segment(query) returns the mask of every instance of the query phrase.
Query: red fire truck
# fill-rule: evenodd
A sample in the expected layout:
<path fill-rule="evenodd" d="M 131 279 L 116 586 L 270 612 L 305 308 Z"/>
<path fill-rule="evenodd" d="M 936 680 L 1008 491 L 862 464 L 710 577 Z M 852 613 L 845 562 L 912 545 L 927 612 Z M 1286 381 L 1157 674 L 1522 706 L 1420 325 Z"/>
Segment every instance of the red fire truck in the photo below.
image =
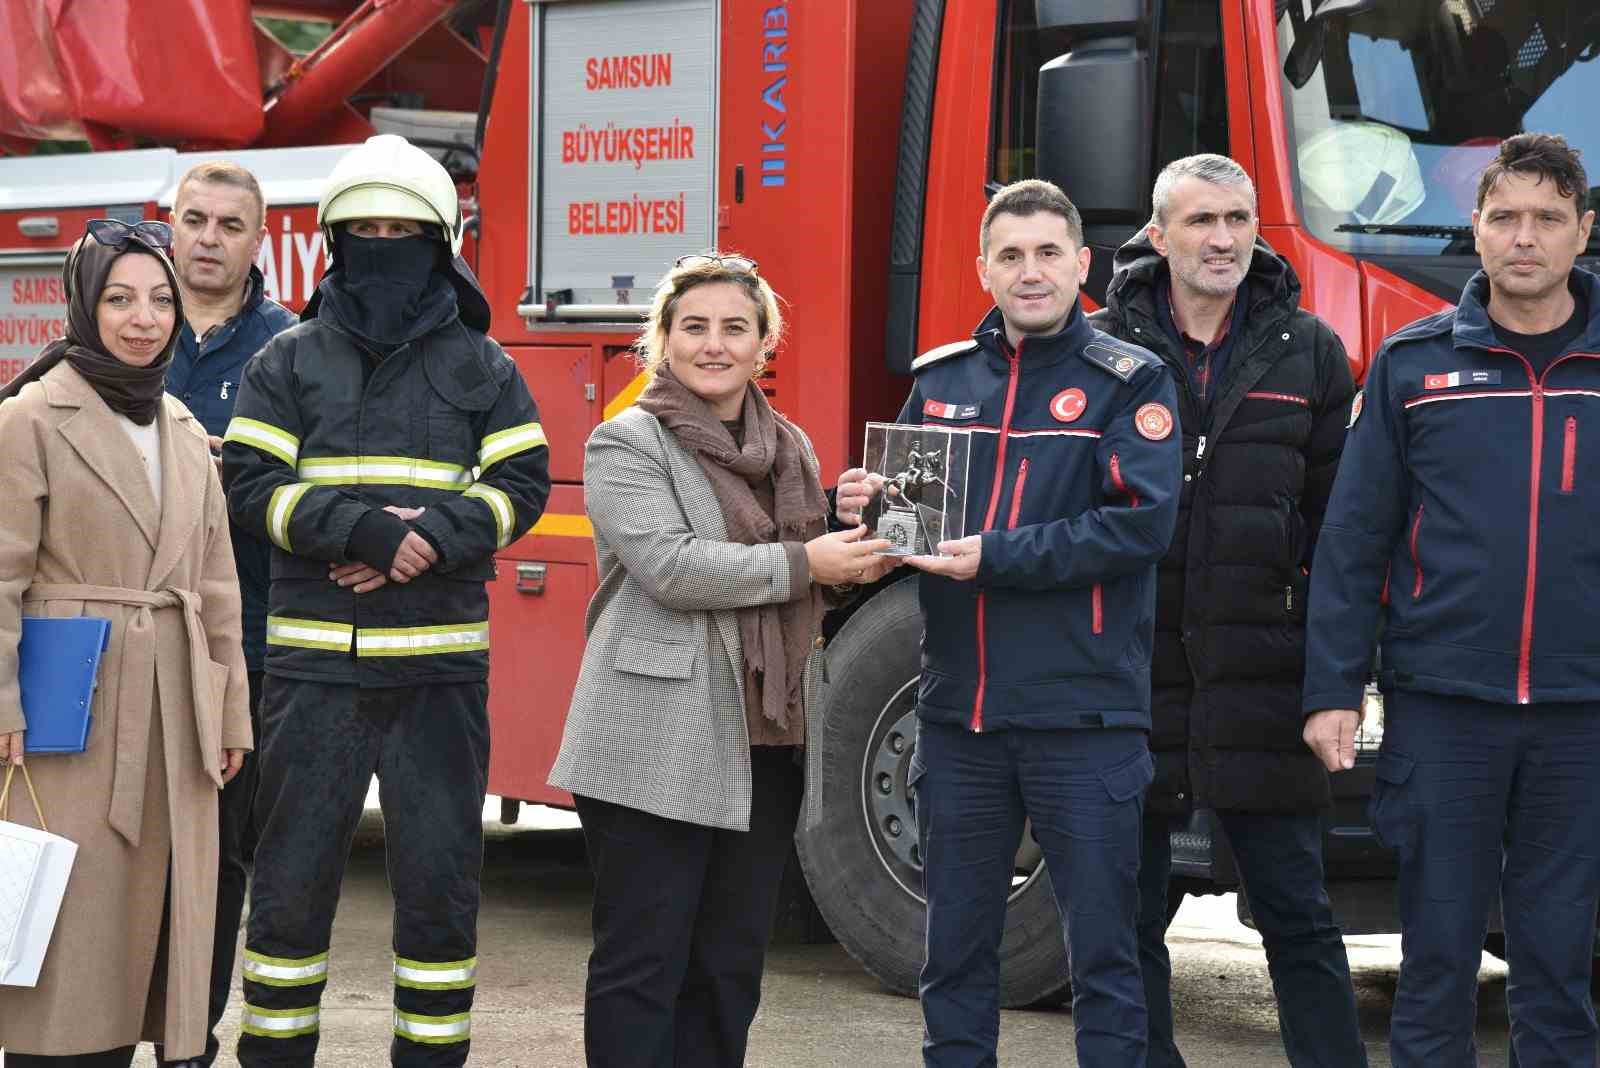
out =
<path fill-rule="evenodd" d="M 394 0 L 12 0 L 0 17 L 0 143 L 19 158 L 0 159 L 0 379 L 15 373 L 60 326 L 59 264 L 65 246 L 92 216 L 150 217 L 169 207 L 176 178 L 205 153 L 236 159 L 261 175 L 271 204 L 260 263 L 278 300 L 301 304 L 323 264 L 313 207 L 332 158 L 376 129 L 407 134 L 440 154 L 475 213 L 470 255 L 494 306 L 494 333 L 524 372 L 542 409 L 556 489 L 538 527 L 502 553 L 493 590 L 492 788 L 507 804 L 570 802 L 545 785 L 581 654 L 583 610 L 597 580 L 581 485 L 582 444 L 592 427 L 632 402 L 643 382 L 628 350 L 654 283 L 678 254 L 714 246 L 749 253 L 788 302 L 791 332 L 762 383 L 776 405 L 810 430 L 827 471 L 858 457 L 863 423 L 896 412 L 914 354 L 967 334 L 986 306 L 971 267 L 985 197 L 1002 183 L 1037 174 L 1062 183 L 1083 211 L 1094 260 L 1087 297 L 1103 297 L 1114 249 L 1147 220 L 1152 176 L 1169 159 L 1208 150 L 1237 158 L 1257 181 L 1263 236 L 1295 264 L 1308 306 L 1339 330 L 1358 376 L 1386 333 L 1452 302 L 1477 263 L 1467 225 L 1477 174 L 1500 138 L 1523 129 L 1559 130 L 1583 150 L 1600 150 L 1600 119 L 1583 102 L 1600 90 L 1600 13 L 1588 0 Z M 890 988 L 913 992 L 923 944 L 920 863 L 907 785 L 920 625 L 912 585 L 897 580 L 829 621 L 826 676 L 813 681 L 827 723 L 810 756 L 825 762 L 825 822 L 797 843 L 806 883 L 834 935 Z M 1368 757 L 1335 779 L 1338 802 L 1327 836 L 1330 887 L 1348 931 L 1392 930 L 1392 860 L 1374 844 L 1364 813 L 1372 773 Z M 1023 836 L 1002 952 L 1006 1004 L 1059 999 L 1068 984 L 1058 924 L 1038 850 Z M 1226 846 L 1203 812 L 1174 840 L 1178 890 L 1216 893 L 1236 882 Z M 333 29 L 310 55 L 291 55 L 252 17 L 320 21 Z M 36 141 L 87 139 L 92 155 L 26 155 Z"/>

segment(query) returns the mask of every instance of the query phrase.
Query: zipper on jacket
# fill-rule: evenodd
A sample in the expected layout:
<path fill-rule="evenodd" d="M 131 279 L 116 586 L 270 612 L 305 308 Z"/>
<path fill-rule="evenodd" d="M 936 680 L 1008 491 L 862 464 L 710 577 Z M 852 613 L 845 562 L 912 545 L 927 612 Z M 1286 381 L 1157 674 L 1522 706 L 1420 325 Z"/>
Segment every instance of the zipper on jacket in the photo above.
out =
<path fill-rule="evenodd" d="M 990 499 L 982 528 L 983 532 L 992 529 L 997 515 L 1003 480 L 1007 441 L 1012 418 L 1020 371 L 1020 357 L 1025 338 L 1018 341 L 1014 351 L 1008 357 L 1009 368 L 1007 391 L 998 435 L 997 454 Z M 978 660 L 978 680 L 970 726 L 972 732 L 981 732 L 984 696 L 986 687 L 985 592 L 979 589 L 976 600 L 976 633 Z"/>
<path fill-rule="evenodd" d="M 1531 656 L 1536 590 L 1540 498 L 1544 425 L 1544 382 L 1556 366 L 1573 358 L 1600 358 L 1600 353 L 1573 352 L 1560 357 L 1547 366 L 1542 375 L 1536 375 L 1530 361 L 1523 355 L 1507 348 L 1497 347 L 1487 350 L 1517 358 L 1523 365 L 1530 381 L 1532 409 L 1532 424 L 1530 470 L 1530 493 L 1527 560 L 1516 686 L 1517 704 L 1529 704 L 1531 699 Z"/>
<path fill-rule="evenodd" d="M 1565 421 L 1561 482 L 1561 493 L 1568 494 L 1573 493 L 1577 437 L 1577 419 L 1573 416 L 1568 416 Z"/>
<path fill-rule="evenodd" d="M 1423 586 L 1424 576 L 1418 553 L 1418 539 L 1424 508 L 1423 504 L 1419 503 L 1409 540 L 1410 551 L 1415 571 L 1415 578 L 1413 590 L 1413 599 L 1419 599 Z"/>
<path fill-rule="evenodd" d="M 1023 458 L 1019 465 L 1016 481 L 1014 486 L 1011 506 L 1008 518 L 1007 529 L 1014 529 L 1017 524 L 1029 467 L 1029 458 Z"/>
<path fill-rule="evenodd" d="M 1123 478 L 1120 466 L 1120 455 L 1113 452 L 1107 464 L 1114 489 L 1128 498 L 1131 507 L 1138 508 L 1140 501 L 1138 494 L 1129 487 Z M 1099 636 L 1103 631 L 1103 591 L 1101 582 L 1095 582 L 1091 590 L 1092 633 Z M 1200 437 L 1200 447 L 1203 451 L 1205 439 Z"/>
<path fill-rule="evenodd" d="M 1108 466 L 1113 485 L 1116 490 L 1128 497 L 1131 507 L 1139 507 L 1139 496 L 1128 487 L 1121 474 L 1119 454 L 1113 453 L 1109 460 Z"/>

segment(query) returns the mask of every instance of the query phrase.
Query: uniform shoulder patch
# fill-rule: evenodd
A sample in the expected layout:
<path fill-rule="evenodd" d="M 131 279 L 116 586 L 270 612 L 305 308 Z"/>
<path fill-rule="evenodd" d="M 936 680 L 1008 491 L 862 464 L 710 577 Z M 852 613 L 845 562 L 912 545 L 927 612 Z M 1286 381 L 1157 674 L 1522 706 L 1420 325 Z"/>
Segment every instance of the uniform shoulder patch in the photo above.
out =
<path fill-rule="evenodd" d="M 1151 441 L 1160 441 L 1165 439 L 1171 434 L 1174 427 L 1174 420 L 1171 412 L 1165 405 L 1157 402 L 1151 402 L 1140 407 L 1134 415 L 1135 427 L 1140 435 Z"/>
<path fill-rule="evenodd" d="M 1157 357 L 1143 349 L 1132 346 L 1126 346 L 1105 340 L 1094 340 L 1083 346 L 1078 352 L 1085 360 L 1125 382 L 1129 381 L 1142 367 L 1157 364 Z"/>
<path fill-rule="evenodd" d="M 913 360 L 911 367 L 913 373 L 919 372 L 934 364 L 950 358 L 977 351 L 980 346 L 976 340 L 966 339 L 939 346 L 924 353 Z"/>

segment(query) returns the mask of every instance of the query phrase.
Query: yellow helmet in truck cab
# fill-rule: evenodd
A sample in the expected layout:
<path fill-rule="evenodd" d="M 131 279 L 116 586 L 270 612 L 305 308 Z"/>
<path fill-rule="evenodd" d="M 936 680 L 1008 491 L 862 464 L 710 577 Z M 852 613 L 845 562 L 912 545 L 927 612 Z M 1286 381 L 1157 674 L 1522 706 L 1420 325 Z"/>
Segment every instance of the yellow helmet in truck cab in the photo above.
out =
<path fill-rule="evenodd" d="M 331 250 L 335 224 L 358 219 L 393 218 L 440 225 L 453 256 L 459 254 L 465 232 L 455 184 L 444 167 L 429 154 L 396 134 L 379 134 L 344 155 L 334 167 L 318 207 L 318 223 Z"/>

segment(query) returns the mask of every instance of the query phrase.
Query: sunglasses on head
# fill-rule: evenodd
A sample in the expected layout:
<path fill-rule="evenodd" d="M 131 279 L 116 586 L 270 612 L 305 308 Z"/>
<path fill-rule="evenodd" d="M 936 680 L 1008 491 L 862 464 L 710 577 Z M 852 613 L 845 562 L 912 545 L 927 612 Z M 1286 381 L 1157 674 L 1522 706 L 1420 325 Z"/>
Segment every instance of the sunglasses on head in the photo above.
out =
<path fill-rule="evenodd" d="M 101 245 L 123 250 L 136 234 L 145 243 L 165 251 L 171 251 L 173 232 L 170 225 L 164 222 L 149 220 L 131 224 L 111 219 L 94 219 L 87 224 L 88 234 Z"/>
<path fill-rule="evenodd" d="M 746 257 L 697 254 L 691 254 L 677 258 L 674 268 L 693 267 L 713 265 L 738 272 L 745 272 L 755 276 L 758 266 L 757 262 Z"/>

